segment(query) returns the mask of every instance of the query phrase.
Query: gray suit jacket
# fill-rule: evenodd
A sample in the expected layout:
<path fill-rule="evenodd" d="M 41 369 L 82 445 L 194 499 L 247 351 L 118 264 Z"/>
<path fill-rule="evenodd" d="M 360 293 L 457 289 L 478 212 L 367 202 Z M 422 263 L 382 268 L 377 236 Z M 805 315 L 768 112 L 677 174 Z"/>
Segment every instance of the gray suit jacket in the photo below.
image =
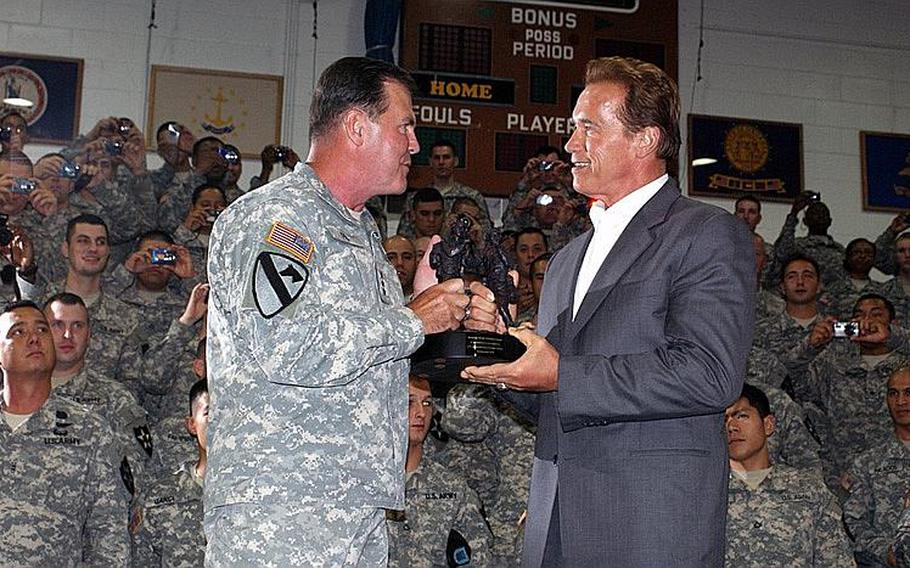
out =
<path fill-rule="evenodd" d="M 633 218 L 602 265 L 573 321 L 572 308 L 577 275 L 593 232 L 578 237 L 551 260 L 542 292 L 538 329 L 560 353 L 558 391 L 509 397 L 539 424 L 526 539 L 525 565 L 539 565 L 556 488 L 558 492 L 558 530 L 562 565 L 592 567 L 702 567 L 723 565 L 728 465 L 723 412 L 740 394 L 753 326 L 755 287 L 754 256 L 747 226 L 723 210 L 682 197 L 672 178 Z"/>

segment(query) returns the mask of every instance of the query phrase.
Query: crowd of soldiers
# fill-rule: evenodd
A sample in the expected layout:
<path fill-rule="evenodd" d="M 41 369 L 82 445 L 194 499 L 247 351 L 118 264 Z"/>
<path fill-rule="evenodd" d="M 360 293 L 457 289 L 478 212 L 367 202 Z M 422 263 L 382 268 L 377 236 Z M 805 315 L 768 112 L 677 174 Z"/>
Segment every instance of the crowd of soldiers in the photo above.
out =
<path fill-rule="evenodd" d="M 179 122 L 162 123 L 155 136 L 162 167 L 149 171 L 143 134 L 129 118 L 105 118 L 65 148 L 32 161 L 23 150 L 29 141 L 26 121 L 14 111 L 0 118 L 0 249 L 6 261 L 0 291 L 9 305 L 0 316 L 0 365 L 4 370 L 3 422 L 0 426 L 0 462 L 5 472 L 0 508 L 0 564 L 201 566 L 205 548 L 202 520 L 208 402 L 206 379 L 206 262 L 209 234 L 220 212 L 241 195 L 269 181 L 275 167 L 295 168 L 300 160 L 291 148 L 269 145 L 261 152 L 262 170 L 242 189 L 240 150 L 214 137 L 198 139 Z M 736 201 L 735 213 L 755 234 L 757 322 L 743 396 L 726 411 L 731 465 L 727 530 L 729 565 L 910 566 L 910 358 L 910 233 L 910 218 L 900 214 L 876 240 L 857 238 L 844 247 L 828 235 L 832 216 L 822 201 L 800 194 L 772 246 L 754 232 L 761 219 L 761 201 L 749 195 Z M 520 561 L 535 430 L 486 386 L 461 384 L 445 389 L 412 376 L 409 385 L 409 420 L 405 510 L 387 512 L 391 566 L 517 566 Z M 571 172 L 557 148 L 543 147 L 531 158 L 498 226 L 479 191 L 454 180 L 460 162 L 453 145 L 441 140 L 428 149 L 432 184 L 408 191 L 396 233 L 383 241 L 406 298 L 415 296 L 415 272 L 437 235 L 446 234 L 460 215 L 471 220 L 471 239 L 480 244 L 492 233 L 518 274 L 517 322 L 534 325 L 540 290 L 551 254 L 590 227 L 585 199 L 571 189 Z M 385 237 L 388 218 L 379 201 L 366 204 Z M 894 277 L 881 283 L 869 277 L 873 267 Z M 795 237 L 801 212 L 809 236 Z"/>

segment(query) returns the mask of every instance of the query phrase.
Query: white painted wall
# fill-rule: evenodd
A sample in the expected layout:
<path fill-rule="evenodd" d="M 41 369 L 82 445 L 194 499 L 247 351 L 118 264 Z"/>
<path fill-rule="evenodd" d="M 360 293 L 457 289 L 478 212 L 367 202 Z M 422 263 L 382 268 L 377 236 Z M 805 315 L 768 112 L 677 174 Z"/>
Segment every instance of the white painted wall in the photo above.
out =
<path fill-rule="evenodd" d="M 702 78 L 693 92 L 701 3 L 696 0 L 680 0 L 680 52 L 679 73 L 684 112 L 803 123 L 805 189 L 820 192 L 832 211 L 833 223 L 830 233 L 843 244 L 858 236 L 875 237 L 889 224 L 892 214 L 862 212 L 859 130 L 893 131 L 910 134 L 910 34 L 910 3 L 905 0 L 774 0 L 756 3 L 745 0 L 705 0 Z M 763 209 L 763 220 L 757 230 L 767 239 L 775 239 L 790 205 L 767 203 Z M 708 200 L 732 210 L 732 200 Z"/>
<path fill-rule="evenodd" d="M 333 60 L 346 55 L 363 54 L 363 4 L 361 0 L 321 0 L 318 4 L 317 39 L 313 38 L 314 10 L 311 0 L 158 0 L 156 4 L 156 24 L 150 44 L 150 63 L 154 64 L 285 75 L 285 114 L 292 117 L 282 139 L 305 156 L 308 135 L 307 116 L 314 77 Z M 0 9 L 0 51 L 84 58 L 84 71 L 80 132 L 88 131 L 101 117 L 126 115 L 142 125 L 145 110 L 146 54 L 152 0 L 3 0 Z M 296 28 L 296 49 L 289 57 L 287 31 L 290 20 Z M 259 171 L 258 161 L 244 161 L 244 182 Z M 31 144 L 25 149 L 34 160 L 53 148 Z M 158 156 L 149 154 L 150 167 L 161 165 Z M 284 71 L 289 64 L 292 74 Z"/>
<path fill-rule="evenodd" d="M 702 62 L 702 79 L 693 91 L 701 1 L 680 0 L 679 72 L 684 114 L 690 112 L 803 123 L 806 188 L 822 192 L 834 215 L 833 235 L 842 242 L 859 235 L 876 236 L 887 224 L 891 215 L 862 212 L 858 132 L 862 129 L 910 133 L 910 3 L 905 0 L 765 0 L 705 0 L 705 43 Z M 317 40 L 312 39 L 314 9 L 310 0 L 159 0 L 151 45 L 151 63 L 285 75 L 290 97 L 284 110 L 292 116 L 283 140 L 304 154 L 307 140 L 307 113 L 314 77 L 330 62 L 342 56 L 363 53 L 363 0 L 319 0 Z M 0 50 L 85 58 L 81 131 L 86 131 L 103 115 L 126 115 L 141 120 L 144 110 L 145 58 L 151 0 L 3 0 L 0 9 Z M 768 203 L 759 230 L 767 239 L 774 240 L 789 206 Z M 296 30 L 296 49 L 288 55 L 287 29 Z M 244 162 L 245 178 L 258 172 L 258 162 Z M 33 158 L 42 155 L 48 148 L 28 148 Z M 731 210 L 733 201 L 719 200 L 715 203 Z M 150 166 L 158 166 L 157 156 L 150 156 Z M 287 64 L 295 73 L 284 72 Z"/>

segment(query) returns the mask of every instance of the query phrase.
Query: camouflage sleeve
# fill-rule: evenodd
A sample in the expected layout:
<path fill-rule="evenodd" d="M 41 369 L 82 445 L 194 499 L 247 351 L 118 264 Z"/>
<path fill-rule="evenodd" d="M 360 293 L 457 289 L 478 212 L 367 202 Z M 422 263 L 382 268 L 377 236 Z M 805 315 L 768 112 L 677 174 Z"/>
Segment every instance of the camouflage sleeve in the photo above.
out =
<path fill-rule="evenodd" d="M 489 528 L 482 514 L 482 506 L 479 498 L 475 492 L 465 484 L 461 494 L 465 497 L 460 501 L 452 529 L 461 534 L 471 547 L 470 565 L 481 567 L 492 565 L 490 552 L 493 542 L 493 538 Z"/>
<path fill-rule="evenodd" d="M 160 168 L 149 172 L 149 176 L 152 190 L 156 201 L 161 197 L 166 189 L 172 181 L 176 172 L 172 166 L 166 162 L 160 167 Z"/>
<path fill-rule="evenodd" d="M 21 298 L 31 300 L 38 302 L 44 297 L 44 290 L 46 283 L 37 278 L 34 282 L 24 279 L 17 271 L 16 276 L 16 284 Z"/>
<path fill-rule="evenodd" d="M 798 216 L 790 212 L 786 218 L 779 235 L 773 244 L 775 259 L 782 264 L 789 257 L 796 252 L 795 234 L 795 230 L 798 223 Z"/>
<path fill-rule="evenodd" d="M 486 387 L 479 385 L 457 385 L 448 392 L 446 403 L 446 407 L 442 415 L 442 429 L 460 442 L 479 442 L 485 440 L 494 424 L 493 413 L 499 412 L 484 395 L 483 391 Z"/>
<path fill-rule="evenodd" d="M 851 545 L 843 528 L 842 517 L 842 512 L 835 496 L 822 487 L 821 491 L 825 494 L 820 501 L 816 516 L 816 533 L 813 568 L 826 568 L 851 567 L 855 566 Z"/>
<path fill-rule="evenodd" d="M 290 218 L 286 206 L 273 202 L 247 216 L 243 236 L 221 236 L 219 232 L 236 224 L 233 217 L 218 219 L 210 246 L 208 271 L 211 284 L 210 305 L 229 315 L 234 332 L 248 341 L 244 348 L 269 381 L 281 384 L 316 387 L 340 386 L 350 383 L 373 366 L 408 356 L 422 344 L 424 337 L 422 322 L 413 311 L 403 306 L 370 304 L 369 293 L 360 289 L 374 284 L 378 267 L 373 259 L 365 266 L 356 246 L 336 242 L 331 252 L 323 251 L 321 258 L 332 266 L 309 266 L 310 257 L 294 251 L 307 261 L 289 257 L 287 250 L 269 244 L 265 239 L 275 219 Z M 307 235 L 312 233 L 299 221 L 296 226 L 281 225 L 301 242 L 306 241 L 317 251 Z"/>
<path fill-rule="evenodd" d="M 897 234 L 889 226 L 875 241 L 875 251 L 874 267 L 887 275 L 896 275 L 898 271 L 895 262 L 895 247 Z"/>
<path fill-rule="evenodd" d="M 504 215 L 502 224 L 504 230 L 518 231 L 524 228 L 532 225 L 530 210 L 518 210 L 517 205 L 529 195 L 529 188 L 523 179 L 518 185 L 510 197 Z"/>
<path fill-rule="evenodd" d="M 144 492 L 137 497 L 131 509 L 129 528 L 131 539 L 131 568 L 160 568 L 162 560 L 155 546 L 156 538 L 152 528 L 147 521 L 145 502 L 148 495 Z"/>
<path fill-rule="evenodd" d="M 173 234 L 184 221 L 191 207 L 192 191 L 199 185 L 204 182 L 204 178 L 193 173 L 176 174 L 170 186 L 165 190 L 158 203 L 158 226 L 163 229 Z"/>
<path fill-rule="evenodd" d="M 412 311 L 404 307 L 381 310 L 368 314 L 328 305 L 313 305 L 300 308 L 294 321 L 265 320 L 256 309 L 242 308 L 238 314 L 240 328 L 251 329 L 251 349 L 257 364 L 270 382 L 311 387 L 328 387 L 348 384 L 364 373 L 370 367 L 406 357 L 424 341 L 422 323 Z"/>
<path fill-rule="evenodd" d="M 152 196 L 152 192 L 148 176 L 130 176 L 119 182 L 115 181 L 109 181 L 101 185 L 93 191 L 93 195 L 103 207 L 103 213 L 109 224 L 110 239 L 113 244 L 128 242 L 143 232 L 149 230 L 156 225 L 155 206 Z"/>
<path fill-rule="evenodd" d="M 131 286 L 135 279 L 135 275 L 127 270 L 122 263 L 118 263 L 114 269 L 102 275 L 102 288 L 109 292 L 113 292 L 113 295 L 118 296 L 127 288 Z"/>
<path fill-rule="evenodd" d="M 250 178 L 249 188 L 249 192 L 263 185 L 269 181 L 267 179 L 263 181 L 259 176 L 254 176 Z"/>
<path fill-rule="evenodd" d="M 127 459 L 130 465 L 134 482 L 134 495 L 150 482 L 154 471 L 159 469 L 158 456 L 155 450 L 153 439 L 146 412 L 140 405 L 136 397 L 120 384 L 115 383 L 106 385 L 111 392 L 110 401 L 111 406 L 110 413 L 112 424 L 116 435 L 120 438 L 123 445 L 123 454 Z"/>
<path fill-rule="evenodd" d="M 876 513 L 874 499 L 872 492 L 872 482 L 860 464 L 862 457 L 853 462 L 851 469 L 852 484 L 849 491 L 849 495 L 843 505 L 844 522 L 854 539 L 854 548 L 857 553 L 864 552 L 882 560 L 886 559 L 890 544 L 888 536 L 876 533 L 874 521 Z"/>
<path fill-rule="evenodd" d="M 906 507 L 903 512 L 898 523 L 896 540 L 893 546 L 897 568 L 910 568 L 910 507 Z"/>
<path fill-rule="evenodd" d="M 89 509 L 89 515 L 83 530 L 83 560 L 87 566 L 127 566 L 129 562 L 130 544 L 128 529 L 128 497 L 120 473 L 120 461 L 117 456 L 115 437 L 108 424 L 104 423 L 99 430 L 95 451 L 90 464 L 86 493 Z"/>
<path fill-rule="evenodd" d="M 786 218 L 779 235 L 773 245 L 773 256 L 768 259 L 768 265 L 763 274 L 763 287 L 770 289 L 776 288 L 780 280 L 780 275 L 787 258 L 796 253 L 795 235 L 795 231 L 798 221 L 797 215 L 790 213 Z"/>
<path fill-rule="evenodd" d="M 811 345 L 806 337 L 784 354 L 780 359 L 787 371 L 793 391 L 794 397 L 801 402 L 810 401 L 820 405 L 824 404 L 825 381 L 829 375 L 830 363 L 826 346 L 817 349 Z"/>
<path fill-rule="evenodd" d="M 199 239 L 199 234 L 188 229 L 181 223 L 173 233 L 174 240 L 178 244 L 186 247 L 190 254 L 193 265 L 196 275 L 184 284 L 184 289 L 189 293 L 195 284 L 206 280 L 206 254 L 207 250 L 201 243 Z"/>
<path fill-rule="evenodd" d="M 173 388 L 180 369 L 173 363 L 178 354 L 182 352 L 196 333 L 196 327 L 181 324 L 177 318 L 171 324 L 165 336 L 156 342 L 151 344 L 142 357 L 139 385 L 143 392 L 159 395 L 168 394 Z"/>
<path fill-rule="evenodd" d="M 777 447 L 779 451 L 779 456 L 783 462 L 793 467 L 803 469 L 815 469 L 821 473 L 822 464 L 819 454 L 819 444 L 811 435 L 807 427 L 803 421 L 801 409 L 795 402 L 789 401 L 773 409 L 778 422 L 779 436 Z"/>

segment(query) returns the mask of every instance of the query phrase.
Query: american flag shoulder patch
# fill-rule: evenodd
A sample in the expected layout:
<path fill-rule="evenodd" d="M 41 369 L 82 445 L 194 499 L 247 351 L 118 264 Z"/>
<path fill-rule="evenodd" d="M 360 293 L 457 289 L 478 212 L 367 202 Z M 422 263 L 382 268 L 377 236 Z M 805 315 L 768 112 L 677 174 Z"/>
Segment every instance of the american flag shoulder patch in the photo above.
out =
<path fill-rule="evenodd" d="M 281 222 L 275 222 L 271 227 L 265 239 L 267 243 L 288 253 L 306 264 L 310 262 L 315 246 L 312 240 L 288 225 Z"/>

